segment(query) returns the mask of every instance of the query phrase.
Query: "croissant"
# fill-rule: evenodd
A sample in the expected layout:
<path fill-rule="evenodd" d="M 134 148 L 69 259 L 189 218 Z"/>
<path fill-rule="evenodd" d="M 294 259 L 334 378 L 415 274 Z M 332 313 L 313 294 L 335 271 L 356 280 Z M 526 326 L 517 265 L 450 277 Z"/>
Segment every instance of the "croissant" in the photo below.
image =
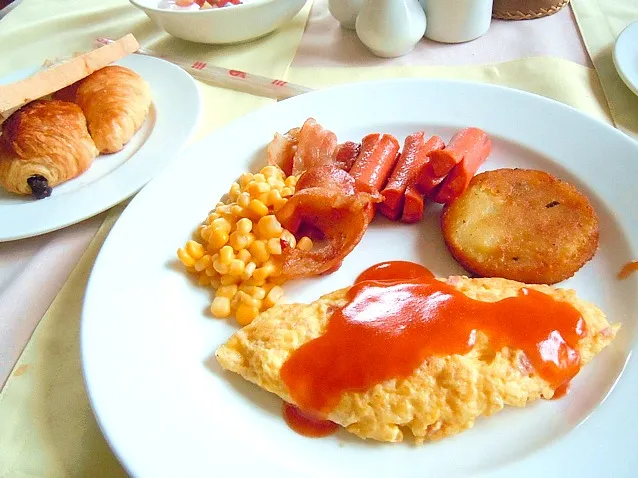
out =
<path fill-rule="evenodd" d="M 85 117 L 82 111 L 76 104 L 57 100 L 37 100 L 26 105 L 11 115 L 2 125 L 2 134 L 0 138 L 0 185 L 10 192 L 27 195 L 32 194 L 39 199 L 50 196 L 52 187 L 77 176 L 87 170 L 99 153 L 88 131 Z"/>
<path fill-rule="evenodd" d="M 128 68 L 112 65 L 98 70 L 79 82 L 75 94 L 75 101 L 80 107 L 86 116 L 90 135 L 101 153 L 113 153 L 121 150 L 142 125 L 149 112 L 151 101 L 151 93 L 150 88 L 144 79 Z"/>

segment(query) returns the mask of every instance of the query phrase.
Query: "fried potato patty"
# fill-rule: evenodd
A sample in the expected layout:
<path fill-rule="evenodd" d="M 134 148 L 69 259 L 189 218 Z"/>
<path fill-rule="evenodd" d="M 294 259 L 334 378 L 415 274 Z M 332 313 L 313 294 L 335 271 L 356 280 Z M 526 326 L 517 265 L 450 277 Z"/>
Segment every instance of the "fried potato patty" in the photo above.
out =
<path fill-rule="evenodd" d="M 598 219 L 588 199 L 573 186 L 545 172 L 535 170 L 515 169 L 501 169 L 482 173 L 474 177 L 464 193 L 444 209 L 441 224 L 445 242 L 452 255 L 465 269 L 475 275 L 486 277 L 500 277 L 522 282 L 552 284 L 570 277 L 592 258 L 598 247 Z"/>

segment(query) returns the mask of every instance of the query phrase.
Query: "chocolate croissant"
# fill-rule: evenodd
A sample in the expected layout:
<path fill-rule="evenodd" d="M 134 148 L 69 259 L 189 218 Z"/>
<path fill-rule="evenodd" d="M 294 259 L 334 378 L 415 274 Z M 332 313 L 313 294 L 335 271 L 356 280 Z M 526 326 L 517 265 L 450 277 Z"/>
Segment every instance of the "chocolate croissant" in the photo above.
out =
<path fill-rule="evenodd" d="M 112 65 L 103 68 L 93 73 L 78 83 L 74 99 L 86 116 L 89 132 L 95 143 L 101 153 L 113 153 L 121 150 L 139 129 L 148 115 L 151 103 L 151 89 L 143 78 L 128 68 Z"/>
<path fill-rule="evenodd" d="M 86 119 L 82 111 L 76 104 L 57 100 L 37 100 L 26 105 L 11 115 L 2 125 L 2 134 L 0 138 L 0 185 L 11 192 L 27 195 L 32 194 L 39 199 L 50 195 L 52 187 L 75 177 L 87 170 L 99 153 L 87 129 Z"/>

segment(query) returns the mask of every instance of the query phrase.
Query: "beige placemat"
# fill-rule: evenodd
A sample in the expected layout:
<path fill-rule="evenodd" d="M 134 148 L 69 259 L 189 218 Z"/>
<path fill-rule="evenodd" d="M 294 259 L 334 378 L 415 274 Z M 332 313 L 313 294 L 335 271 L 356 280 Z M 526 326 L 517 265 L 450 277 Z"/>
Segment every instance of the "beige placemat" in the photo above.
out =
<path fill-rule="evenodd" d="M 95 257 L 111 226 L 121 211 L 117 208 L 112 211 L 62 290 L 41 322 L 0 395 L 0 476 L 22 477 L 43 476 L 119 476 L 124 472 L 111 453 L 100 432 L 91 411 L 83 384 L 80 365 L 79 346 L 80 304 Z M 567 61 L 550 58 L 534 58 L 502 64 L 476 67 L 391 68 L 371 69 L 290 69 L 288 80 L 317 87 L 372 78 L 407 77 L 444 77 L 484 81 L 505 85 L 538 93 L 579 108 L 585 112 L 604 121 L 609 121 L 601 88 L 594 71 Z"/>
<path fill-rule="evenodd" d="M 384 78 L 408 77 L 451 78 L 484 82 L 516 88 L 551 98 L 567 104 L 601 120 L 610 123 L 611 119 L 600 83 L 594 70 L 563 59 L 551 57 L 535 57 L 526 59 L 490 65 L 472 67 L 466 66 L 361 68 L 305 68 L 291 67 L 288 72 L 288 81 L 316 88 L 350 82 Z"/>
<path fill-rule="evenodd" d="M 616 127 L 638 140 L 638 97 L 624 83 L 618 74 L 613 61 L 613 47 L 618 36 L 631 22 L 638 21 L 638 0 L 572 0 L 572 7 L 587 49 L 597 71 L 608 102 Z"/>

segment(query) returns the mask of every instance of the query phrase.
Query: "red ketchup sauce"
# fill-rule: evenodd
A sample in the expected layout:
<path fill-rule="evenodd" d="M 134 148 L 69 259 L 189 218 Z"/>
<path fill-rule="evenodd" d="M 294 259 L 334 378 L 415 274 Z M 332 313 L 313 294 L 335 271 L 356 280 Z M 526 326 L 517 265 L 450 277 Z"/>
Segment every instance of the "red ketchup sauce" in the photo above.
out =
<path fill-rule="evenodd" d="M 506 346 L 522 350 L 537 374 L 556 388 L 566 388 L 568 383 L 580 370 L 580 355 L 574 347 L 585 332 L 585 323 L 578 311 L 569 304 L 534 290 L 522 288 L 517 296 L 490 303 L 471 299 L 453 287 L 435 279 L 430 271 L 415 263 L 397 261 L 378 264 L 363 272 L 348 293 L 348 304 L 335 311 L 329 320 L 325 334 L 305 344 L 292 353 L 281 369 L 281 376 L 298 408 L 322 417 L 336 406 L 344 392 L 364 391 L 385 380 L 409 377 L 428 357 L 468 353 L 474 345 L 477 329 L 488 335 L 492 348 L 499 350 Z"/>
<path fill-rule="evenodd" d="M 620 272 L 619 271 L 618 278 L 620 279 L 624 279 L 628 278 L 631 274 L 638 271 L 638 261 L 633 261 L 635 262 L 630 262 L 624 265 L 624 266 Z"/>
<path fill-rule="evenodd" d="M 333 434 L 338 430 L 339 426 L 333 422 L 315 417 L 315 416 L 304 411 L 291 404 L 283 402 L 283 416 L 288 426 L 296 432 L 302 435 L 315 438 L 324 437 Z"/>

